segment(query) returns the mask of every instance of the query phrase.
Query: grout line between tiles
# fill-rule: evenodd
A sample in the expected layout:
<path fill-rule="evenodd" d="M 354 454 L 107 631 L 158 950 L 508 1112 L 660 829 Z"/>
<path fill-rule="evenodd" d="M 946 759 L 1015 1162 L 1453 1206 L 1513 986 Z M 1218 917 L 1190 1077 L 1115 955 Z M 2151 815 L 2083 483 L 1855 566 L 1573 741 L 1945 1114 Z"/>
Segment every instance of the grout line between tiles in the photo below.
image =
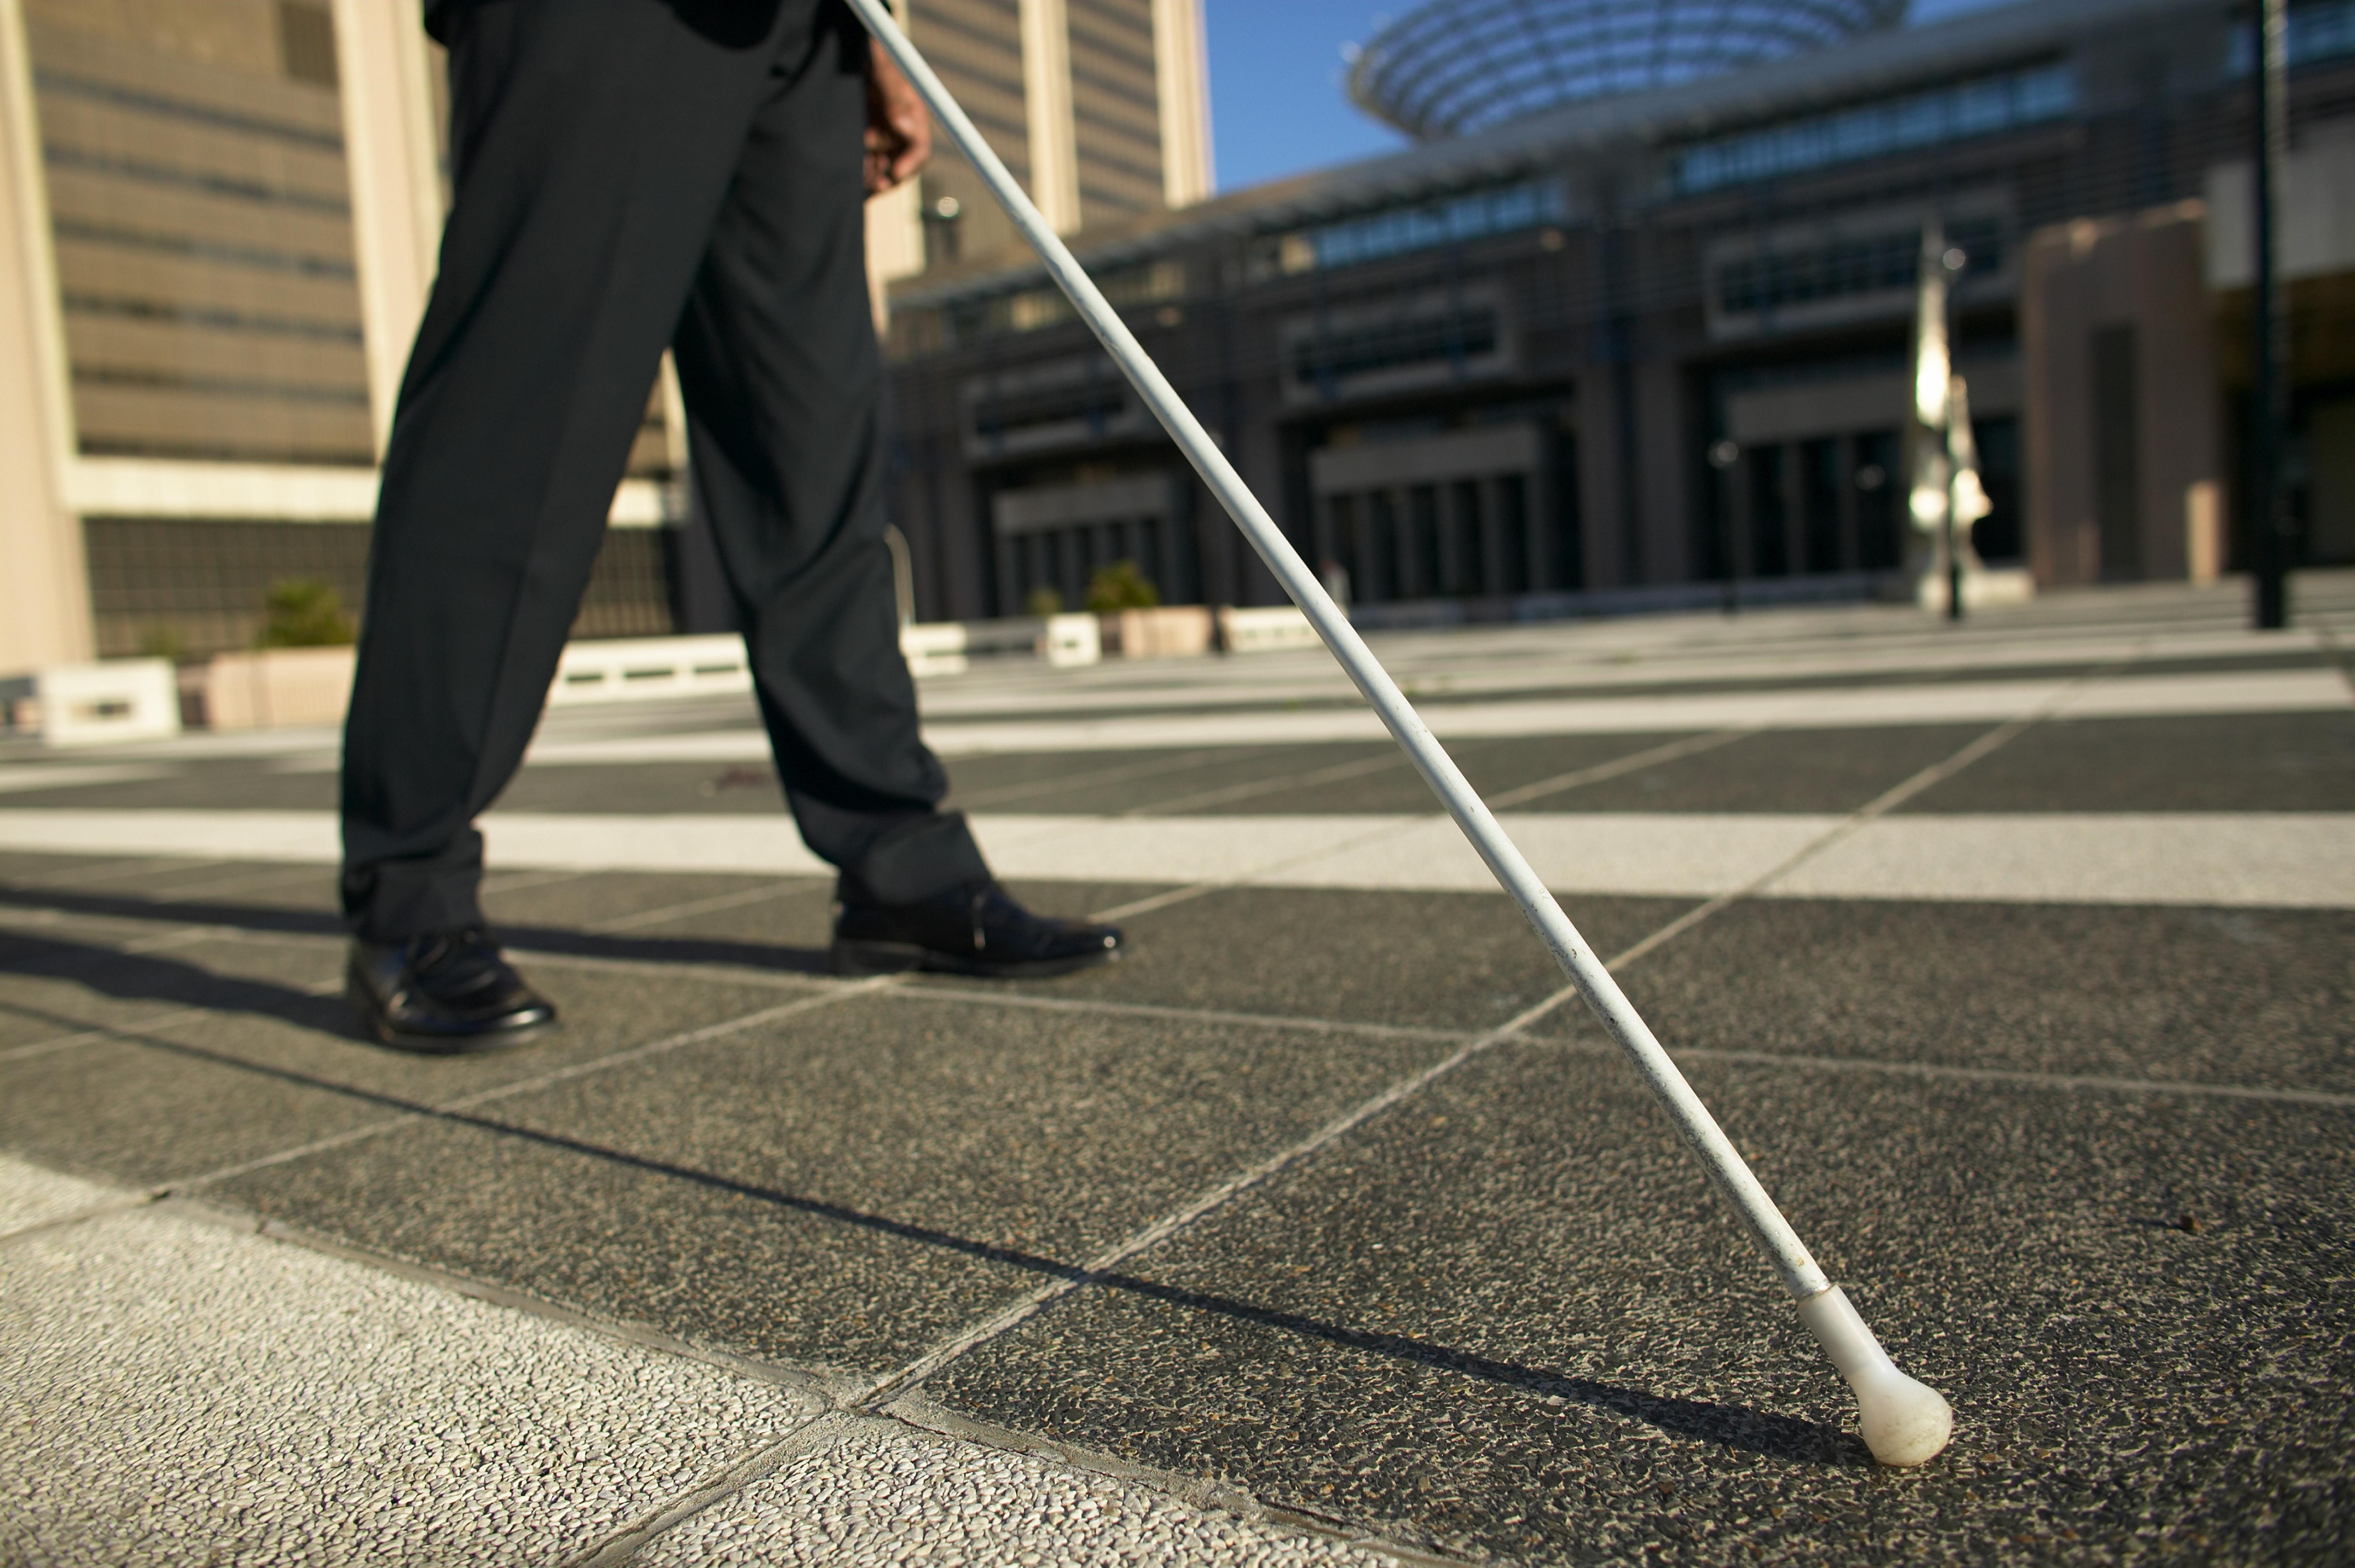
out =
<path fill-rule="evenodd" d="M 595 1058 L 444 1101 L 401 1110 L 386 1119 L 266 1155 L 170 1182 L 165 1189 L 176 1195 L 197 1190 L 248 1174 L 370 1139 L 426 1119 L 460 1113 L 701 1043 L 847 1000 L 900 982 L 903 976 L 885 976 L 841 986 Z"/>

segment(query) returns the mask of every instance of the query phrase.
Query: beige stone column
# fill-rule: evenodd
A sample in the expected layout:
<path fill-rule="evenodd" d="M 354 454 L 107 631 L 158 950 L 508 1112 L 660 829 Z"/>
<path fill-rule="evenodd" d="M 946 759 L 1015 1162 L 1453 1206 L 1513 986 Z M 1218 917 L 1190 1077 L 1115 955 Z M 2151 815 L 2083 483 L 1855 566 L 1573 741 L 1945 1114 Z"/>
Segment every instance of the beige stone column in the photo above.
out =
<path fill-rule="evenodd" d="M 1060 234 L 1078 229 L 1082 218 L 1071 73 L 1066 0 L 1019 0 L 1019 14 L 1030 168 L 1030 196 L 1051 228 Z"/>
<path fill-rule="evenodd" d="M 889 324 L 888 285 L 893 281 L 922 272 L 926 265 L 921 207 L 921 180 L 912 178 L 895 188 L 868 200 L 865 211 L 865 241 L 871 310 L 879 334 Z"/>
<path fill-rule="evenodd" d="M 94 651 L 93 619 L 79 517 L 65 505 L 66 474 L 75 447 L 67 361 L 30 64 L 20 0 L 0 0 L 0 677 L 27 673 L 43 665 L 90 658 Z"/>
<path fill-rule="evenodd" d="M 340 91 L 373 418 L 378 454 L 383 452 L 402 374 L 435 272 L 444 211 L 428 41 L 423 32 L 421 0 L 333 0 Z"/>
<path fill-rule="evenodd" d="M 1204 28 L 1199 0 L 1152 0 L 1159 123 L 1166 204 L 1174 208 L 1208 199 L 1214 188 Z"/>

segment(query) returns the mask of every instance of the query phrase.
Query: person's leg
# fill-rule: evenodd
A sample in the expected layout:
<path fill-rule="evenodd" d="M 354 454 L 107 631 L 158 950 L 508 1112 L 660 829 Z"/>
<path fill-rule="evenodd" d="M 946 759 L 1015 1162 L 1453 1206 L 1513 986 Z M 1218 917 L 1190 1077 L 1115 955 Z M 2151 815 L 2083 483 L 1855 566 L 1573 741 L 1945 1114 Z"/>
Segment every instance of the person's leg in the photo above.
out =
<path fill-rule="evenodd" d="M 805 56 L 821 0 L 497 0 L 449 15 L 454 197 L 434 286 L 403 384 L 384 472 L 346 745 L 342 798 L 345 910 L 360 940 L 385 944 L 479 923 L 480 837 L 472 825 L 519 765 L 587 581 L 645 399 L 780 58 Z"/>
<path fill-rule="evenodd" d="M 987 879 L 987 869 L 959 816 L 936 813 L 946 775 L 919 736 L 915 689 L 899 649 L 896 603 L 879 492 L 881 361 L 868 311 L 864 250 L 862 165 L 867 40 L 847 8 L 831 4 L 805 57 L 780 57 L 674 343 L 690 427 L 691 473 L 740 615 L 781 779 L 807 844 L 852 880 L 897 902 Z"/>
<path fill-rule="evenodd" d="M 754 680 L 781 777 L 806 843 L 841 871 L 834 964 L 844 974 L 931 968 L 1000 976 L 1057 974 L 1119 955 L 1118 931 L 1035 917 L 999 891 L 960 816 L 937 812 L 946 777 L 919 734 L 915 690 L 899 647 L 896 603 L 879 489 L 881 360 L 868 311 L 864 251 L 861 130 L 867 114 L 866 40 L 843 5 L 827 5 L 836 37 L 799 61 L 782 56 L 674 343 L 690 422 L 691 472 L 742 621 Z"/>

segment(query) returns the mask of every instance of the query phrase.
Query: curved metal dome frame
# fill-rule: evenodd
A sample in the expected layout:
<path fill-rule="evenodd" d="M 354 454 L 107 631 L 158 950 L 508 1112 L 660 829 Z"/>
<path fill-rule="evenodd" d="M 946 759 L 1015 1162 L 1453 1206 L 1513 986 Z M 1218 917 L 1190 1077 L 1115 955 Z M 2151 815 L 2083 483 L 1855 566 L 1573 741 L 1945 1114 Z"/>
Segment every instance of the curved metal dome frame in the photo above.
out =
<path fill-rule="evenodd" d="M 1563 104 L 1667 87 L 1818 49 L 1902 22 L 1909 0 L 1433 0 L 1386 27 L 1355 54 L 1348 78 L 1348 96 L 1362 110 L 1423 141 L 1458 135 Z"/>

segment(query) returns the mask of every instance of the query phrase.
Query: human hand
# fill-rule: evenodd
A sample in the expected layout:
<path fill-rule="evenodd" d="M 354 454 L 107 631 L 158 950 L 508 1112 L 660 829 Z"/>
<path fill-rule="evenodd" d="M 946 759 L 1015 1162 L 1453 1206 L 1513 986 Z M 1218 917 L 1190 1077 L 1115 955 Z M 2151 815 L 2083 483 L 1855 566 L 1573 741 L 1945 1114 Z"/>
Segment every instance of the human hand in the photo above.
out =
<path fill-rule="evenodd" d="M 865 133 L 865 190 L 871 197 L 886 192 L 911 178 L 928 163 L 932 146 L 931 119 L 919 95 L 878 43 L 871 43 L 868 80 L 868 123 Z"/>

